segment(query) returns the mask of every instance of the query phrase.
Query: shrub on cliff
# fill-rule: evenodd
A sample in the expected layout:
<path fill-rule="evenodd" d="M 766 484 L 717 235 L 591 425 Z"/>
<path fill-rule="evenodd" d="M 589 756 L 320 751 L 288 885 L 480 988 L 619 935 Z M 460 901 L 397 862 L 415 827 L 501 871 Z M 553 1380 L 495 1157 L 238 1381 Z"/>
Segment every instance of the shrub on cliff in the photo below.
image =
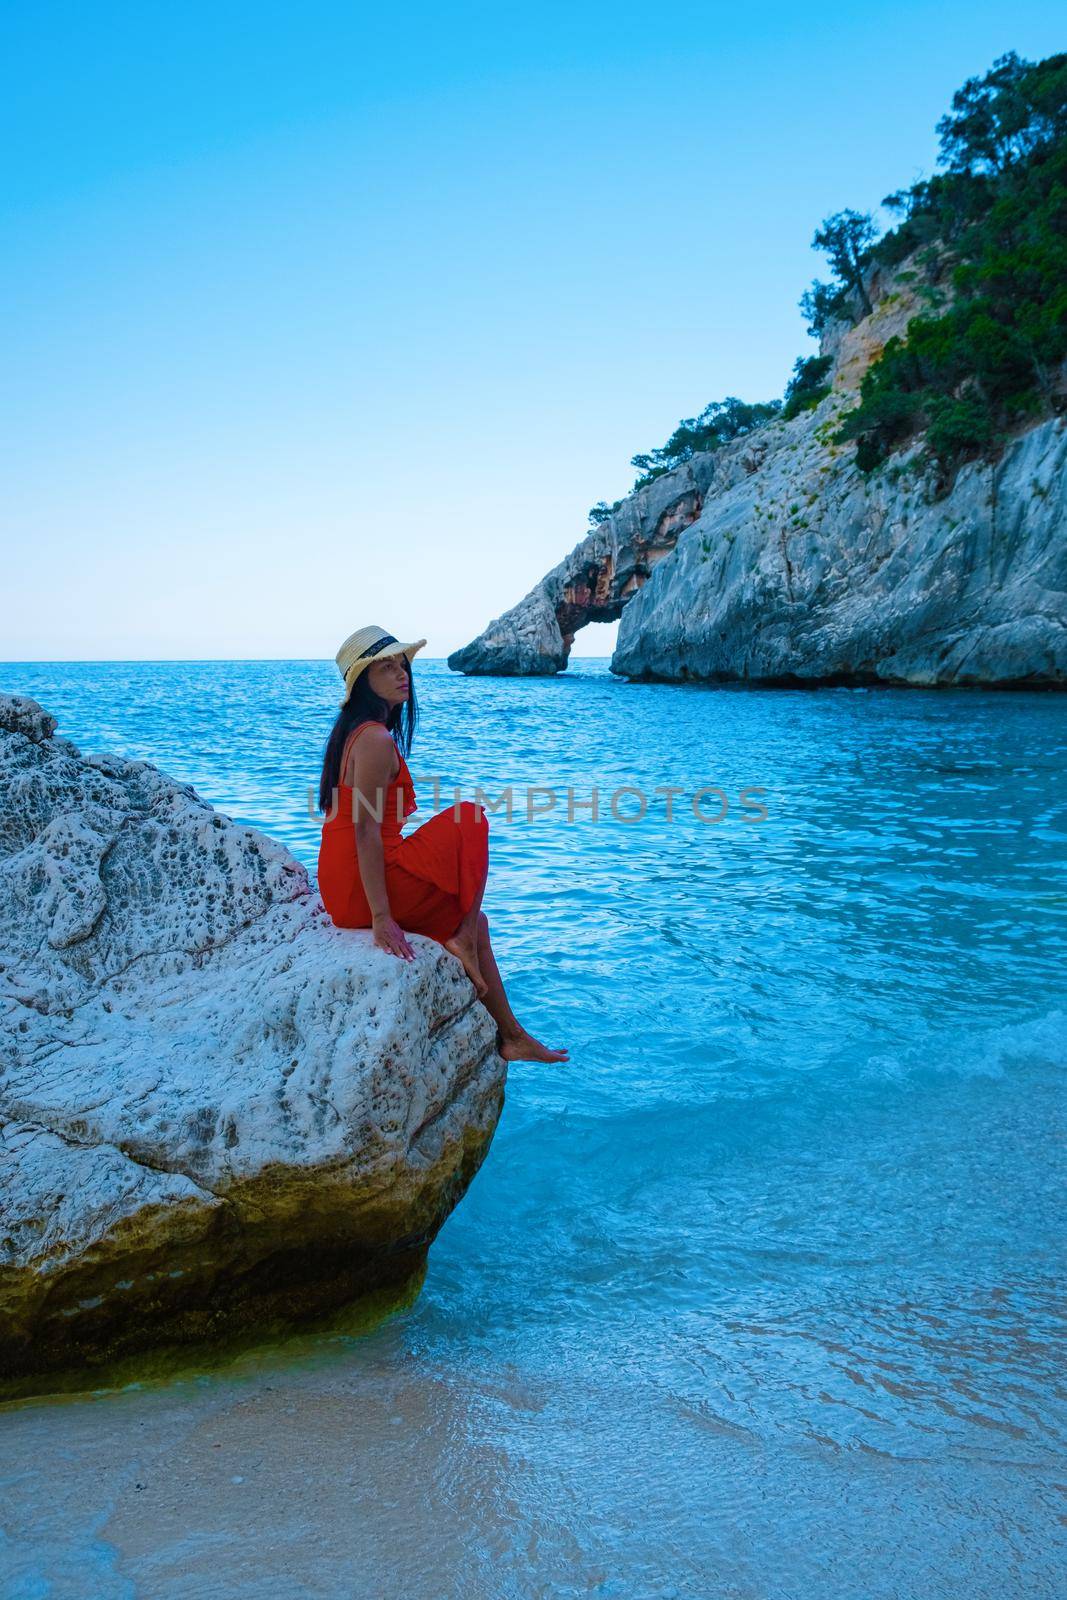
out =
<path fill-rule="evenodd" d="M 682 421 L 662 448 L 632 457 L 631 464 L 639 469 L 639 476 L 633 487 L 635 491 L 700 453 L 715 449 L 750 432 L 778 414 L 782 404 L 778 400 L 762 403 L 747 403 L 735 397 L 728 397 L 724 400 L 710 403 L 698 417 Z"/>
<path fill-rule="evenodd" d="M 784 420 L 789 420 L 804 411 L 814 408 L 829 392 L 829 386 L 823 381 L 827 376 L 832 365 L 832 358 L 828 356 L 798 358 L 795 363 L 792 376 L 786 390 L 781 414 Z"/>
<path fill-rule="evenodd" d="M 639 475 L 633 485 L 632 494 L 700 453 L 713 450 L 752 431 L 780 413 L 783 402 L 778 400 L 762 403 L 747 403 L 736 397 L 728 397 L 722 401 L 712 402 L 697 417 L 682 420 L 663 447 L 632 457 L 631 464 L 639 469 Z M 589 511 L 589 521 L 597 525 L 608 519 L 623 503 L 617 500 L 611 507 L 601 500 Z"/>

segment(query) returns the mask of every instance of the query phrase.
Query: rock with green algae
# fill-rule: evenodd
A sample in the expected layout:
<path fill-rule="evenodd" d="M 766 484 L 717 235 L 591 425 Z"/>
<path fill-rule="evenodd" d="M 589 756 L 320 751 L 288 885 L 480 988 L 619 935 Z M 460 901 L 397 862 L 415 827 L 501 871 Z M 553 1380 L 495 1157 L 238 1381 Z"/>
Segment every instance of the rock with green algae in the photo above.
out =
<path fill-rule="evenodd" d="M 421 1270 L 430 1243 L 486 1154 L 503 1103 L 506 1066 L 495 1047 L 495 1029 L 458 961 L 430 939 L 413 936 L 418 959 L 410 964 L 374 947 L 369 932 L 335 928 L 301 865 L 277 842 L 218 813 L 194 792 L 145 762 L 85 753 L 55 734 L 56 719 L 31 699 L 0 694 L 0 1385 L 109 1361 L 162 1344 L 193 1341 L 299 1320 L 406 1282 Z"/>

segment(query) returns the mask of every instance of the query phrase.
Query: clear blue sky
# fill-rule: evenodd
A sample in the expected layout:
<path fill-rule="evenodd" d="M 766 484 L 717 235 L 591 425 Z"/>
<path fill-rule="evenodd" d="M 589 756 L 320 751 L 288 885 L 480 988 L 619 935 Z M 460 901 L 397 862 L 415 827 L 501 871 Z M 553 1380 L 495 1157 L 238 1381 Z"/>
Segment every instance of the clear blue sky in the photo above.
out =
<path fill-rule="evenodd" d="M 532 7 L 406 4 L 391 19 L 360 5 L 186 0 L 174 5 L 8 1 L 0 14 L 4 347 L 4 543 L 9 550 L 0 658 L 330 657 L 345 634 L 371 620 L 444 656 L 514 602 L 584 534 L 588 506 L 628 490 L 631 454 L 661 444 L 678 419 L 727 394 L 762 400 L 781 393 L 796 355 L 814 352 L 795 302 L 821 265 L 809 242 L 821 217 L 848 204 L 863 210 L 933 167 L 936 123 L 956 86 L 1010 48 L 1036 59 L 1064 46 L 1059 7 L 974 0 L 849 6 L 541 3 Z M 580 654 L 608 647 L 593 628 L 577 640 Z"/>

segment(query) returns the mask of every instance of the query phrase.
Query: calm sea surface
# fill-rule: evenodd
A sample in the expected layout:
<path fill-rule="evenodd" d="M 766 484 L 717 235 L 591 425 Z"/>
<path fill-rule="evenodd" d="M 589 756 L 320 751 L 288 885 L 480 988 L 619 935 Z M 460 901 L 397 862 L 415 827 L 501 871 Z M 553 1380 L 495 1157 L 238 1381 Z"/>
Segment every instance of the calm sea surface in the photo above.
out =
<path fill-rule="evenodd" d="M 553 680 L 468 679 L 416 658 L 421 727 L 410 762 L 423 820 L 433 813 L 433 783 L 514 791 L 514 820 L 492 816 L 487 914 L 517 1014 L 546 1041 L 570 1046 L 568 1066 L 513 1066 L 500 1130 L 468 1194 L 435 1243 L 419 1300 L 367 1336 L 309 1339 L 226 1369 L 96 1397 L 23 1405 L 0 1414 L 4 1597 L 518 1600 L 528 1597 L 1028 1597 L 1062 1592 L 1062 1405 L 1063 1071 L 1067 1058 L 1067 697 L 1020 693 L 748 689 L 624 684 L 591 659 Z M 148 759 L 233 817 L 274 834 L 314 871 L 319 827 L 308 809 L 340 687 L 332 662 L 6 665 L 0 687 L 40 699 L 76 745 Z M 690 797 L 710 785 L 726 795 L 723 821 L 697 821 Z M 610 796 L 625 785 L 648 798 L 641 821 L 616 820 Z M 527 785 L 555 788 L 555 811 L 526 820 Z M 568 785 L 579 803 L 599 789 L 601 818 L 566 815 Z M 635 815 L 641 796 L 617 797 L 619 816 Z M 739 803 L 758 787 L 766 818 Z"/>

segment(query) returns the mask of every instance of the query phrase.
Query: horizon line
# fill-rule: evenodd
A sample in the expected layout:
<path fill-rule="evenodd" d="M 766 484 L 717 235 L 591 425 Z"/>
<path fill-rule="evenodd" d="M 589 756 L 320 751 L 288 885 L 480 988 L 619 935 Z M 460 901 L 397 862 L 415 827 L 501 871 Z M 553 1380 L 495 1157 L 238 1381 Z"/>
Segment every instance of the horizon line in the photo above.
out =
<path fill-rule="evenodd" d="M 0 661 L 0 668 L 12 666 L 60 665 L 162 664 L 228 664 L 279 662 L 321 663 L 336 666 L 334 658 L 274 657 L 257 657 L 98 658 L 28 658 Z M 609 661 L 611 655 L 576 655 L 572 653 L 567 660 Z M 433 657 L 423 655 L 421 661 L 447 661 L 447 656 Z M 457 676 L 473 675 L 457 672 Z M 499 674 L 509 676 L 516 674 Z M 537 674 L 543 676 L 553 674 Z"/>

